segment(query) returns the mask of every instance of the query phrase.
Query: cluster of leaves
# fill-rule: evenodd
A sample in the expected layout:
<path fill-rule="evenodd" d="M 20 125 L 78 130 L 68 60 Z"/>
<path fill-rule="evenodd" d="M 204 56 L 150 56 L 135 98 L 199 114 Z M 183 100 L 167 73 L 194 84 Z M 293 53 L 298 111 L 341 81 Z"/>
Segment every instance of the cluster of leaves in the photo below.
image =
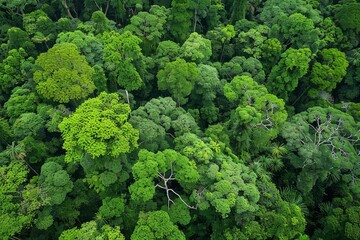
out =
<path fill-rule="evenodd" d="M 328 1 L 306 0 L 130 0 L 124 1 L 116 0 L 0 0 L 0 168 L 0 239 L 174 239 L 355 239 L 360 239 L 360 40 L 360 2 L 355 0 Z"/>

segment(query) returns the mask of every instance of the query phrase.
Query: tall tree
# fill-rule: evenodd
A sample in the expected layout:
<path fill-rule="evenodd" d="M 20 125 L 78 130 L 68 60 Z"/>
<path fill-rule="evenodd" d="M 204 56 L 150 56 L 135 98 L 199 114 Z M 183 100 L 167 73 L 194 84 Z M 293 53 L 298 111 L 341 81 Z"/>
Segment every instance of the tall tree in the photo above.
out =
<path fill-rule="evenodd" d="M 35 63 L 40 67 L 34 74 L 34 81 L 37 83 L 36 90 L 43 98 L 53 100 L 62 103 L 67 103 L 72 100 L 78 100 L 83 99 L 90 95 L 94 90 L 95 86 L 92 80 L 92 76 L 94 72 L 93 68 L 89 66 L 84 56 L 80 55 L 78 48 L 73 43 L 65 43 L 63 44 L 56 45 L 45 53 L 40 54 Z"/>

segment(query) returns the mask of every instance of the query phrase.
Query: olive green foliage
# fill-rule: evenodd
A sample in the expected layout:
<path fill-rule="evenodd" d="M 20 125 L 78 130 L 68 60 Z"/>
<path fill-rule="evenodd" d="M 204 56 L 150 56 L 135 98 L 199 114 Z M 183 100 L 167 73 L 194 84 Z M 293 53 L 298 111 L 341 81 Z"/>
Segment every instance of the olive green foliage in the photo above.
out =
<path fill-rule="evenodd" d="M 64 143 L 63 147 L 67 152 L 65 160 L 68 162 L 79 162 L 84 153 L 89 154 L 93 158 L 107 155 L 116 157 L 123 153 L 129 152 L 137 147 L 138 133 L 127 121 L 130 110 L 128 105 L 119 103 L 117 94 L 107 94 L 103 92 L 98 97 L 90 99 L 81 104 L 74 113 L 60 123 L 59 128 L 62 133 L 64 139 Z"/>
<path fill-rule="evenodd" d="M 56 45 L 45 53 L 40 54 L 35 63 L 41 68 L 35 71 L 34 76 L 34 80 L 37 84 L 36 89 L 39 94 L 46 99 L 50 99 L 62 103 L 66 103 L 72 100 L 76 100 L 85 98 L 94 91 L 95 86 L 91 78 L 94 72 L 93 68 L 90 67 L 86 61 L 84 56 L 80 55 L 78 48 L 73 43 L 66 43 L 62 44 Z"/>

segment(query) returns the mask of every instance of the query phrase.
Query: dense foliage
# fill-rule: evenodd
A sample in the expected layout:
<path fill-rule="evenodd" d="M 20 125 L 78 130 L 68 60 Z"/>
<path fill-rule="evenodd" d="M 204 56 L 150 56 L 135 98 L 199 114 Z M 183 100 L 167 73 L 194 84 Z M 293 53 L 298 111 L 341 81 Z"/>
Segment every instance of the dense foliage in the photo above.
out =
<path fill-rule="evenodd" d="M 101 0 L 0 0 L 0 239 L 107 239 L 111 240 L 192 239 L 216 240 L 255 239 L 360 239 L 360 0 L 354 0 Z"/>

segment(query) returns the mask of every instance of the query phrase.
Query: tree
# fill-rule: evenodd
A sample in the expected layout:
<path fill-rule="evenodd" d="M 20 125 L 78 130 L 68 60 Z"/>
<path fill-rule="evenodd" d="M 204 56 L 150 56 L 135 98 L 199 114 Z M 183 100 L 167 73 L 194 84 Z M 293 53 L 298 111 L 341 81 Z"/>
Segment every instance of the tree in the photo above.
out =
<path fill-rule="evenodd" d="M 348 30 L 353 30 L 358 33 L 360 30 L 360 26 L 359 28 L 360 20 L 354 16 L 357 16 L 360 12 L 360 5 L 358 2 L 352 1 L 344 1 L 344 3 L 342 4 L 337 4 L 333 6 L 333 7 L 335 14 L 335 18 L 339 23 L 340 27 L 345 30 L 350 29 Z"/>
<path fill-rule="evenodd" d="M 35 113 L 22 113 L 15 121 L 13 126 L 13 130 L 14 136 L 20 139 L 22 139 L 26 137 L 27 136 L 36 136 L 43 130 L 44 126 L 44 121 L 41 116 Z"/>
<path fill-rule="evenodd" d="M 62 133 L 64 141 L 63 148 L 67 151 L 65 159 L 66 162 L 78 162 L 82 159 L 83 154 L 87 154 L 94 158 L 102 156 L 108 156 L 117 157 L 124 153 L 130 152 L 137 147 L 138 133 L 127 120 L 130 110 L 129 105 L 119 103 L 117 94 L 109 94 L 102 92 L 98 97 L 89 99 L 80 105 L 73 114 L 66 118 L 59 124 L 59 128 Z"/>
<path fill-rule="evenodd" d="M 0 97 L 0 101 L 6 100 L 6 97 L 10 95 L 11 90 L 16 86 L 23 84 L 28 78 L 31 72 L 31 69 L 33 66 L 34 59 L 32 57 L 28 58 L 28 55 L 22 47 L 18 49 L 13 49 L 9 51 L 7 56 L 0 64 L 0 82 L 1 86 L 0 90 L 1 90 L 3 96 Z"/>
<path fill-rule="evenodd" d="M 360 89 L 356 87 L 360 82 L 360 63 L 359 59 L 360 55 L 360 48 L 357 48 L 350 51 L 346 54 L 346 58 L 349 64 L 349 66 L 347 69 L 346 74 L 342 85 L 338 86 L 339 90 L 339 95 L 340 99 L 345 100 L 353 100 L 360 96 Z"/>
<path fill-rule="evenodd" d="M 290 48 L 281 55 L 280 60 L 272 69 L 268 77 L 267 83 L 266 85 L 269 91 L 282 98 L 287 101 L 290 93 L 295 90 L 298 85 L 299 79 L 301 79 L 308 71 L 312 53 L 309 48 L 305 48 L 297 49 Z"/>
<path fill-rule="evenodd" d="M 348 184 L 353 184 L 351 179 L 356 179 L 358 174 L 356 164 L 359 154 L 359 149 L 358 145 L 359 137 L 358 125 L 351 116 L 333 108 L 312 107 L 305 111 L 295 115 L 283 126 L 281 133 L 282 137 L 287 141 L 286 147 L 289 151 L 287 158 L 290 162 L 292 166 L 300 171 L 297 177 L 297 187 L 304 195 L 309 194 L 316 184 L 327 182 L 331 175 L 341 177 Z"/>
<path fill-rule="evenodd" d="M 102 66 L 103 64 L 102 58 L 104 53 L 104 47 L 103 45 L 98 38 L 95 37 L 92 33 L 86 34 L 79 30 L 76 30 L 72 32 L 71 31 L 59 33 L 57 38 L 56 41 L 57 44 L 68 43 L 72 43 L 76 45 L 81 54 L 85 56 L 87 62 L 92 66 L 97 65 L 95 64 Z"/>
<path fill-rule="evenodd" d="M 212 55 L 211 48 L 211 41 L 202 37 L 202 36 L 195 32 L 191 33 L 189 37 L 180 48 L 180 57 L 188 61 L 198 63 L 203 63 L 209 60 L 211 55 Z"/>
<path fill-rule="evenodd" d="M 55 39 L 56 32 L 55 31 L 55 25 L 54 23 L 43 10 L 36 10 L 28 14 L 25 14 L 23 18 L 23 26 L 26 31 L 32 39 L 32 41 L 36 43 L 40 43 L 45 42 L 45 43 L 48 49 L 48 47 L 47 42 Z"/>
<path fill-rule="evenodd" d="M 169 17 L 170 31 L 171 34 L 177 42 L 182 43 L 187 39 L 191 31 L 191 18 L 192 14 L 190 10 L 190 5 L 188 0 L 175 0 L 171 2 L 171 9 Z"/>
<path fill-rule="evenodd" d="M 131 117 L 129 121 L 134 127 L 139 130 L 139 141 L 142 148 L 152 151 L 164 150 L 172 147 L 175 136 L 180 136 L 185 133 L 190 132 L 195 133 L 199 131 L 199 128 L 192 116 L 180 107 L 176 107 L 176 103 L 169 97 L 163 98 L 159 98 L 153 99 L 148 102 L 131 113 Z"/>
<path fill-rule="evenodd" d="M 193 17 L 192 15 L 193 21 L 193 32 L 196 32 L 199 22 L 201 25 L 201 19 L 205 18 L 208 14 L 211 4 L 211 0 L 190 0 L 189 2 L 189 6 L 190 8 L 193 12 Z"/>
<path fill-rule="evenodd" d="M 29 112 L 35 112 L 36 108 L 37 97 L 36 97 L 34 92 L 31 92 L 31 90 L 27 88 L 23 87 L 16 87 L 15 89 L 14 87 L 12 94 L 9 99 L 4 105 L 5 110 L 7 114 L 10 118 L 10 122 L 14 122 L 16 118 L 18 118 L 21 114 Z"/>
<path fill-rule="evenodd" d="M 311 89 L 309 90 L 308 95 L 313 98 L 319 95 L 321 91 L 330 92 L 336 88 L 336 84 L 340 82 L 346 74 L 346 70 L 349 65 L 344 53 L 334 48 L 329 49 L 325 49 L 319 52 L 318 56 L 320 61 L 314 63 L 312 67 L 310 78 Z"/>
<path fill-rule="evenodd" d="M 195 63 L 188 63 L 182 59 L 178 58 L 174 61 L 166 64 L 164 69 L 159 71 L 157 75 L 158 81 L 158 86 L 159 90 L 168 90 L 171 94 L 174 99 L 176 99 L 178 105 L 183 104 L 187 102 L 187 96 L 189 96 L 195 84 L 199 77 L 199 71 Z"/>
<path fill-rule="evenodd" d="M 7 46 L 9 50 L 13 49 L 17 49 L 22 48 L 30 55 L 35 55 L 34 52 L 35 47 L 28 34 L 28 33 L 17 27 L 13 27 L 7 30 L 9 31 L 7 32 L 8 36 L 8 41 Z"/>
<path fill-rule="evenodd" d="M 195 163 L 189 160 L 188 158 L 173 150 L 167 149 L 162 152 L 158 152 L 155 154 L 146 150 L 141 150 L 138 155 L 139 159 L 133 166 L 132 170 L 135 181 L 129 188 L 132 199 L 139 203 L 144 203 L 150 200 L 154 197 L 156 187 L 160 191 L 164 190 L 166 195 L 168 208 L 170 208 L 170 204 L 174 204 L 173 198 L 179 198 L 187 207 L 195 209 L 196 207 L 192 206 L 184 200 L 178 192 L 178 190 L 171 187 L 171 181 L 177 181 L 185 192 L 191 192 L 199 178 Z M 153 182 L 157 178 L 159 183 L 155 185 Z"/>
<path fill-rule="evenodd" d="M 180 54 L 180 47 L 177 43 L 167 40 L 168 41 L 164 41 L 160 42 L 156 50 L 155 60 L 160 69 L 163 69 L 167 63 L 171 62 L 176 60 L 177 56 L 178 58 Z"/>
<path fill-rule="evenodd" d="M 167 212 L 160 210 L 159 211 L 147 212 L 146 213 L 142 212 L 139 215 L 139 219 L 134 231 L 131 236 L 131 240 L 137 240 L 146 239 L 153 240 L 157 239 L 178 240 L 186 240 L 185 235 L 179 230 L 177 226 L 172 223 L 169 216 Z"/>
<path fill-rule="evenodd" d="M 234 50 L 234 44 L 232 43 L 232 39 L 236 36 L 236 32 L 234 28 L 234 26 L 229 24 L 230 25 L 223 26 L 225 25 L 220 25 L 214 28 L 214 29 L 207 32 L 206 37 L 208 39 L 211 41 L 212 51 L 212 58 L 213 60 L 223 62 L 224 58 L 229 59 L 233 57 L 235 51 Z"/>
<path fill-rule="evenodd" d="M 43 187 L 45 192 L 46 192 L 49 199 L 49 205 L 58 205 L 62 203 L 65 199 L 66 195 L 71 191 L 73 187 L 73 183 L 70 178 L 70 177 L 66 171 L 62 169 L 62 167 L 58 163 L 49 161 L 43 164 L 41 168 L 41 172 L 38 180 L 39 184 Z"/>
<path fill-rule="evenodd" d="M 45 201 L 39 188 L 34 187 L 30 184 L 26 185 L 28 170 L 26 166 L 19 161 L 14 160 L 9 164 L 0 167 L 0 201 L 1 199 L 0 212 L 1 216 L 0 223 L 2 227 L 0 230 L 0 237 L 5 239 L 12 238 L 15 234 L 20 233 L 23 228 L 31 224 L 35 216 L 36 211 L 43 206 L 43 202 Z M 38 195 L 33 197 L 34 190 Z"/>
<path fill-rule="evenodd" d="M 100 39 L 104 46 L 104 53 L 103 57 L 105 69 L 109 72 L 109 77 L 111 81 L 116 81 L 119 85 L 127 90 L 131 91 L 140 89 L 143 85 L 142 75 L 144 71 L 144 66 L 143 57 L 140 46 L 141 40 L 130 32 L 126 30 L 122 35 L 114 31 L 109 32 L 105 32 L 101 35 Z"/>
<path fill-rule="evenodd" d="M 119 226 L 114 227 L 110 227 L 112 226 L 106 224 L 101 227 L 100 228 L 100 224 L 99 224 L 94 221 L 90 221 L 82 224 L 80 229 L 74 228 L 67 230 L 63 231 L 58 239 L 63 240 L 80 239 L 89 240 L 93 240 L 91 239 L 98 240 L 104 239 L 113 240 L 125 240 L 124 236 L 121 234 Z"/>
<path fill-rule="evenodd" d="M 40 54 L 35 63 L 41 68 L 34 72 L 34 80 L 37 84 L 36 89 L 39 94 L 44 98 L 53 100 L 62 103 L 67 103 L 72 100 L 77 100 L 85 98 L 91 94 L 94 90 L 95 86 L 91 78 L 94 72 L 93 68 L 90 67 L 86 61 L 84 56 L 80 55 L 79 51 L 75 45 L 71 43 L 66 43 L 62 44 L 56 45 L 45 53 Z"/>
<path fill-rule="evenodd" d="M 148 53 L 155 48 L 164 34 L 165 33 L 164 28 L 167 18 L 169 14 L 169 10 L 163 6 L 153 5 L 148 12 L 140 12 L 129 20 L 132 22 L 125 28 L 141 39 L 142 41 L 143 50 Z"/>
<path fill-rule="evenodd" d="M 251 77 L 245 76 L 236 77 L 229 83 L 225 84 L 224 89 L 224 95 L 229 101 L 236 104 L 236 109 L 231 112 L 230 121 L 227 122 L 227 127 L 236 149 L 240 150 L 242 152 L 251 150 L 253 154 L 255 154 L 267 148 L 271 139 L 275 138 L 279 132 L 287 117 L 287 113 L 285 109 L 285 105 L 283 100 L 278 98 L 273 94 L 269 94 L 266 88 L 262 85 L 257 84 Z M 251 146 L 250 141 L 256 141 L 257 144 Z M 240 131 L 244 134 L 239 134 Z"/>

